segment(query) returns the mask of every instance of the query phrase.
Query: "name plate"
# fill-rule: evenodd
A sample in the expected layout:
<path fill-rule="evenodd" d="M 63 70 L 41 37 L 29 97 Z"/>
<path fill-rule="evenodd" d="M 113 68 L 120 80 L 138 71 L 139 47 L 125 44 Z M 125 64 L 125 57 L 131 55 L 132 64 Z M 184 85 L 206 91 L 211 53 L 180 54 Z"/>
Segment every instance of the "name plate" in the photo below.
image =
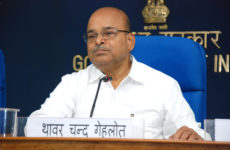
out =
<path fill-rule="evenodd" d="M 129 119 L 106 119 L 78 118 L 28 118 L 26 128 L 26 136 L 31 137 L 84 137 L 89 138 L 87 137 L 108 138 L 143 138 L 143 134 L 144 122 L 143 120 Z"/>
<path fill-rule="evenodd" d="M 215 141 L 223 141 L 230 142 L 230 127 L 229 129 L 230 123 L 230 119 L 215 119 Z"/>

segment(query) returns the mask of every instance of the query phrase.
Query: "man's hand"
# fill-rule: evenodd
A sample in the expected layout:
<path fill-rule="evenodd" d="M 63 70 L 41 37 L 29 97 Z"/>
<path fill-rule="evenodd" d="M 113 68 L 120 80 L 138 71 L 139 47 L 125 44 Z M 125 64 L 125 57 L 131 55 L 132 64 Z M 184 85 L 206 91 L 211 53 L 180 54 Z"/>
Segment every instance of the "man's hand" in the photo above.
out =
<path fill-rule="evenodd" d="M 201 141 L 203 140 L 201 136 L 192 129 L 185 126 L 181 127 L 180 129 L 178 129 L 176 133 L 169 137 L 169 139 L 176 140 L 196 140 Z"/>

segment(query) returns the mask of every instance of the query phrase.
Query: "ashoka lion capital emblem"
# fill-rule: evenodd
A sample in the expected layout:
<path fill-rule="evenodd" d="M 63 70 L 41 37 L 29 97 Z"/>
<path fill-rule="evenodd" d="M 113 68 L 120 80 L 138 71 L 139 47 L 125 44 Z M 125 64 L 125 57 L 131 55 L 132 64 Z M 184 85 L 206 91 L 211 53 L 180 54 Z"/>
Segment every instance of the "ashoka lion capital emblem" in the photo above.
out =
<path fill-rule="evenodd" d="M 166 18 L 167 18 L 169 14 L 169 10 L 167 6 L 164 4 L 164 0 L 147 0 L 147 4 L 142 11 L 142 14 L 144 18 L 144 22 L 147 23 L 166 23 Z"/>

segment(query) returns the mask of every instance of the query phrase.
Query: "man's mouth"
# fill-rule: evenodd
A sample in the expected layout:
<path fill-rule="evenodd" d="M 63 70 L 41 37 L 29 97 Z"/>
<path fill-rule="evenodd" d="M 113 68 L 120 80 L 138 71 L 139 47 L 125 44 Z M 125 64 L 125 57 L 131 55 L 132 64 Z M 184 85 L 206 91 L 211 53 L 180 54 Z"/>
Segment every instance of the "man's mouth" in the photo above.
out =
<path fill-rule="evenodd" d="M 98 55 L 106 53 L 108 51 L 110 51 L 108 49 L 104 48 L 98 48 L 94 50 L 93 49 L 93 54 L 97 54 Z"/>

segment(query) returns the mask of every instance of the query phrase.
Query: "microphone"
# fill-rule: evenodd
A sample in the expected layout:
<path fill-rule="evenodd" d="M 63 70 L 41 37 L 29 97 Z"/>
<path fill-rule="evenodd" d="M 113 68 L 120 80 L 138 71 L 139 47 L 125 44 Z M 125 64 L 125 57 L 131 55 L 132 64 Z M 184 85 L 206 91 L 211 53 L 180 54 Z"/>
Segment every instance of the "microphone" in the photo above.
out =
<path fill-rule="evenodd" d="M 92 118 L 94 110 L 96 103 L 96 102 L 98 95 L 101 84 L 102 81 L 107 82 L 113 79 L 111 78 L 113 77 L 107 76 L 105 76 L 99 80 L 98 86 L 94 100 L 94 102 L 91 109 L 90 118 Z"/>

